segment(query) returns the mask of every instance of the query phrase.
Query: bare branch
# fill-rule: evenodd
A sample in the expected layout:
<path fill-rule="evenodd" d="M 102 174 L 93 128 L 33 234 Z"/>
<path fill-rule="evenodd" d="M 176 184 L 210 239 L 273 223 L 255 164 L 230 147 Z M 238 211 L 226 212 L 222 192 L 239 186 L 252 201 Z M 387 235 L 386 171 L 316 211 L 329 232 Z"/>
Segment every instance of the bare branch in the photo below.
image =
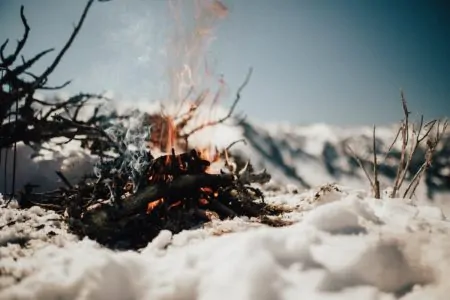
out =
<path fill-rule="evenodd" d="M 69 80 L 60 85 L 56 86 L 43 86 L 38 89 L 42 90 L 59 90 L 69 85 L 72 81 L 73 80 Z"/>
<path fill-rule="evenodd" d="M 24 6 L 22 5 L 20 9 L 20 17 L 25 29 L 23 37 L 19 40 L 16 48 L 14 52 L 9 56 L 5 58 L 3 54 L 4 49 L 6 46 L 8 42 L 8 40 L 5 41 L 0 48 L 0 51 L 2 62 L 0 66 L 4 67 L 8 67 L 12 64 L 13 64 L 22 50 L 28 38 L 29 33 L 30 29 L 26 18 L 24 14 Z"/>
<path fill-rule="evenodd" d="M 406 100 L 404 96 L 403 90 L 401 90 L 401 99 L 403 111 L 405 117 L 402 123 L 401 128 L 402 143 L 401 154 L 400 160 L 395 179 L 391 196 L 392 198 L 396 197 L 399 187 L 399 183 L 401 179 L 403 170 L 404 170 L 406 162 L 405 163 L 406 157 L 406 150 L 409 140 L 409 116 L 410 112 L 408 111 L 407 104 Z"/>
<path fill-rule="evenodd" d="M 419 142 L 420 134 L 422 130 L 423 122 L 423 115 L 422 115 L 418 129 L 417 130 L 414 124 L 412 124 L 412 134 L 415 138 L 415 140 L 412 140 L 409 144 L 410 147 L 409 152 L 409 156 L 407 152 L 406 154 L 405 152 L 405 163 L 402 168 L 400 178 L 398 182 L 398 190 L 400 189 L 404 181 L 409 170 L 409 167 L 411 162 L 413 158 L 413 156 L 420 143 Z"/>
<path fill-rule="evenodd" d="M 384 161 L 386 161 L 393 148 L 393 147 L 397 141 L 400 134 L 402 128 L 401 125 L 400 125 L 398 129 L 395 137 L 393 141 L 387 150 L 384 158 Z"/>
<path fill-rule="evenodd" d="M 376 199 L 380 199 L 380 183 L 378 177 L 378 167 L 377 158 L 376 139 L 376 127 L 374 124 L 373 129 L 373 168 L 374 180 L 373 184 L 374 196 Z"/>
<path fill-rule="evenodd" d="M 35 81 L 34 85 L 35 89 L 42 86 L 42 82 L 52 73 L 59 63 L 66 52 L 68 50 L 75 39 L 84 22 L 88 12 L 90 8 L 94 1 L 95 0 L 88 0 L 88 1 L 79 20 L 72 33 L 70 37 L 64 46 L 60 51 L 50 66 L 40 75 L 38 80 Z"/>
<path fill-rule="evenodd" d="M 426 137 L 428 137 L 431 131 L 434 127 L 438 120 L 432 120 L 423 126 L 423 128 L 428 128 L 428 129 L 422 136 L 422 137 L 417 140 L 419 142 L 417 143 L 421 143 Z"/>
<path fill-rule="evenodd" d="M 235 145 L 240 142 L 242 142 L 246 145 L 247 143 L 245 139 L 240 139 L 238 140 L 237 140 L 233 142 L 229 145 L 227 146 L 225 150 L 228 151 Z"/>
<path fill-rule="evenodd" d="M 251 77 L 253 69 L 251 67 L 243 83 L 242 84 L 238 89 L 237 94 L 236 92 L 236 97 L 226 116 L 223 117 L 217 120 L 208 122 L 197 127 L 193 129 L 187 133 L 183 134 L 183 137 L 186 139 L 194 133 L 203 129 L 206 127 L 214 126 L 218 124 L 222 123 L 229 119 L 232 115 L 236 106 L 240 99 L 242 90 L 243 90 L 248 83 Z"/>
<path fill-rule="evenodd" d="M 347 148 L 351 153 L 353 157 L 357 162 L 361 168 L 364 172 L 373 190 L 375 186 L 374 182 L 371 177 L 369 173 L 364 165 L 362 161 L 359 157 L 349 145 L 347 145 Z"/>
<path fill-rule="evenodd" d="M 17 67 L 10 72 L 9 71 L 3 79 L 2 77 L 2 81 L 6 82 L 8 80 L 13 76 L 17 76 L 21 74 L 31 67 L 35 63 L 42 57 L 48 53 L 54 51 L 54 49 L 53 48 L 42 51 L 33 57 L 33 58 L 29 60 L 24 62 L 23 64 Z"/>
<path fill-rule="evenodd" d="M 4 63 L 6 59 L 4 56 L 4 51 L 9 41 L 9 39 L 6 39 L 4 43 L 0 46 L 0 59 L 2 60 L 2 64 L 0 64 L 1 69 L 2 68 L 4 68 L 7 66 Z"/>
<path fill-rule="evenodd" d="M 62 181 L 69 189 L 72 189 L 73 187 L 72 185 L 65 175 L 60 171 L 55 171 L 55 172 L 57 175 Z"/>
<path fill-rule="evenodd" d="M 437 147 L 446 131 L 448 126 L 448 120 L 444 121 L 442 128 L 440 128 L 441 122 L 440 120 L 438 121 L 430 122 L 432 128 L 436 123 L 436 130 L 434 138 L 429 136 L 430 130 L 426 132 L 428 137 L 427 144 L 427 148 L 425 156 L 425 160 L 424 162 L 414 176 L 404 193 L 403 197 L 405 198 L 407 197 L 412 198 L 418 186 L 423 175 L 432 164 L 433 157 L 437 148 Z"/>

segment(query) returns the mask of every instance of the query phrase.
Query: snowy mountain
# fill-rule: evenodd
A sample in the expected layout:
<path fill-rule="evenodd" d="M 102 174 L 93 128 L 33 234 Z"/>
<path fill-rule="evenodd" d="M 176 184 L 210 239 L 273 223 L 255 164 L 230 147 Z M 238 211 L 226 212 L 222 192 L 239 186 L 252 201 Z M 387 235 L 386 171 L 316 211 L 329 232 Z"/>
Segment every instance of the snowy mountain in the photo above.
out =
<path fill-rule="evenodd" d="M 285 124 L 261 125 L 243 121 L 239 126 L 243 138 L 247 141 L 247 145 L 236 145 L 237 153 L 248 158 L 260 167 L 267 167 L 278 181 L 292 183 L 306 189 L 328 182 L 334 182 L 359 188 L 368 186 L 368 182 L 349 147 L 354 151 L 363 162 L 369 166 L 373 166 L 373 127 L 350 127 L 346 128 L 322 124 L 317 124 L 306 126 L 296 126 Z M 448 135 L 442 140 L 442 146 L 437 149 L 433 165 L 429 168 L 424 177 L 424 183 L 419 192 L 430 200 L 450 192 L 450 139 Z M 385 159 L 387 150 L 394 141 L 398 127 L 391 127 L 385 126 L 376 129 L 376 150 L 378 158 L 380 179 L 384 188 L 390 186 L 395 178 L 400 158 L 400 148 L 395 146 L 389 157 Z M 424 148 L 419 148 L 409 167 L 409 175 L 406 180 L 411 179 L 424 160 Z"/>

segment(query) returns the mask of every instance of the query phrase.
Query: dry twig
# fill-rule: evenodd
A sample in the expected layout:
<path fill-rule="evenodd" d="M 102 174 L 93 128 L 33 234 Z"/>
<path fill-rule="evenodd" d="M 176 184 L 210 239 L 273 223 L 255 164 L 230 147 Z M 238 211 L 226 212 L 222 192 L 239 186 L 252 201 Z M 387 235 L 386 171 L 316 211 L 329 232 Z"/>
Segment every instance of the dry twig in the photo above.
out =
<path fill-rule="evenodd" d="M 380 199 L 380 184 L 378 176 L 378 165 L 377 158 L 376 139 L 376 127 L 374 124 L 373 129 L 373 171 L 374 177 L 373 186 L 374 196 L 376 199 Z"/>
<path fill-rule="evenodd" d="M 428 137 L 426 145 L 427 147 L 425 156 L 425 160 L 424 162 L 414 176 L 406 189 L 403 195 L 404 198 L 412 198 L 418 186 L 423 175 L 426 171 L 431 165 L 435 151 L 438 145 L 446 131 L 448 126 L 448 120 L 444 120 L 441 128 L 440 129 L 441 121 L 435 122 L 431 125 L 434 127 L 434 124 L 437 124 L 435 133 L 435 137 Z M 425 136 L 429 136 L 430 132 L 428 130 Z"/>
<path fill-rule="evenodd" d="M 207 127 L 214 126 L 218 124 L 222 123 L 229 119 L 232 115 L 241 97 L 241 93 L 242 91 L 248 83 L 251 77 L 253 69 L 251 67 L 244 81 L 238 89 L 236 95 L 236 97 L 227 114 L 227 115 L 217 120 L 207 122 L 196 127 L 188 132 L 183 134 L 182 137 L 187 140 L 190 136 L 196 132 L 201 130 Z"/>
<path fill-rule="evenodd" d="M 349 145 L 347 145 L 348 150 L 349 150 L 353 157 L 364 172 L 368 180 L 375 195 L 377 194 L 376 191 L 376 186 L 375 182 L 372 178 L 369 172 L 363 163 L 363 162 L 361 159 Z"/>

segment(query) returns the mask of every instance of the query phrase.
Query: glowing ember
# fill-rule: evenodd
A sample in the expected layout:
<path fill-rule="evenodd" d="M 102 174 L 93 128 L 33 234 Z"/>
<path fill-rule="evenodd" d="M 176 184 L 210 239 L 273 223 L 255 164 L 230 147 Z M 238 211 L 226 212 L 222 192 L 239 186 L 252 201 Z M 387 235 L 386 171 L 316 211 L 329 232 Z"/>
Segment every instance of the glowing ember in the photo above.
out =
<path fill-rule="evenodd" d="M 212 162 L 219 159 L 219 153 L 216 151 L 212 156 L 211 152 L 206 149 L 199 151 L 194 149 L 187 153 L 176 155 L 172 148 L 172 154 L 158 158 L 153 165 L 153 172 L 149 175 L 148 179 L 150 183 L 170 183 L 174 178 L 174 176 L 193 173 L 209 173 L 209 167 Z M 220 194 L 209 187 L 201 187 L 200 190 L 201 194 L 199 204 L 204 205 L 208 204 L 208 198 L 213 197 L 217 198 Z M 165 202 L 164 197 L 155 201 L 150 202 L 147 207 L 147 213 L 151 213 L 154 209 Z M 183 201 L 179 200 L 168 207 L 169 209 L 180 205 Z"/>
<path fill-rule="evenodd" d="M 151 201 L 153 202 L 148 203 L 147 209 L 147 213 L 149 213 L 155 209 L 157 207 L 165 201 L 162 198 L 155 201 Z"/>

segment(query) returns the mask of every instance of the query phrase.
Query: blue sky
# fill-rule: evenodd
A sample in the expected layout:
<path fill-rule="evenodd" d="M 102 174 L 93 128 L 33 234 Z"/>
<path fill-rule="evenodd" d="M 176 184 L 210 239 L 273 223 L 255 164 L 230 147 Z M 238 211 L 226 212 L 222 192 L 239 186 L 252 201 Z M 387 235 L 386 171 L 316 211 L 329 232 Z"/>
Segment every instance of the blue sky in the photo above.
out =
<path fill-rule="evenodd" d="M 216 71 L 224 75 L 233 93 L 243 79 L 249 67 L 254 67 L 252 79 L 244 91 L 239 109 L 252 118 L 264 121 L 287 121 L 299 124 L 321 122 L 346 125 L 359 124 L 380 124 L 397 121 L 402 115 L 399 99 L 399 89 L 404 88 L 411 110 L 429 117 L 450 116 L 450 6 L 444 1 L 384 0 L 223 0 L 231 14 L 217 26 L 215 39 L 209 54 L 216 62 Z M 167 81 L 165 57 L 161 54 L 166 44 L 167 30 L 171 24 L 165 0 L 114 0 L 108 3 L 95 3 L 84 28 L 51 80 L 55 84 L 74 79 L 69 91 L 99 92 L 113 89 L 120 98 L 147 101 L 165 96 L 160 86 Z M 85 2 L 80 0 L 0 0 L 0 41 L 8 37 L 14 40 L 22 34 L 19 12 L 20 5 L 25 4 L 25 11 L 32 29 L 26 56 L 48 47 L 61 48 L 81 12 Z M 229 105 L 234 97 L 230 97 L 222 102 Z M 45 60 L 37 68 L 45 66 Z"/>

